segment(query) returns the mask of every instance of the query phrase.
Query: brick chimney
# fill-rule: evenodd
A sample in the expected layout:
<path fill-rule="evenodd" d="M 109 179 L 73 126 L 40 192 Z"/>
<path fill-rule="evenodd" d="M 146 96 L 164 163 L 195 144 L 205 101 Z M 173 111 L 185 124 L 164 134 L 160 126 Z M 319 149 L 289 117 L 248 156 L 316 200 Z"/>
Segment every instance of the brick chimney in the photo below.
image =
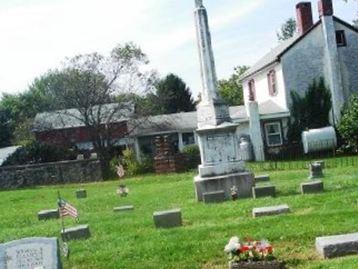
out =
<path fill-rule="evenodd" d="M 297 26 L 299 34 L 302 35 L 308 31 L 313 25 L 312 7 L 310 2 L 301 2 L 296 5 L 297 22 Z"/>
<path fill-rule="evenodd" d="M 332 0 L 319 0 L 318 3 L 319 16 L 321 17 L 324 16 L 332 16 L 333 14 L 333 5 Z"/>

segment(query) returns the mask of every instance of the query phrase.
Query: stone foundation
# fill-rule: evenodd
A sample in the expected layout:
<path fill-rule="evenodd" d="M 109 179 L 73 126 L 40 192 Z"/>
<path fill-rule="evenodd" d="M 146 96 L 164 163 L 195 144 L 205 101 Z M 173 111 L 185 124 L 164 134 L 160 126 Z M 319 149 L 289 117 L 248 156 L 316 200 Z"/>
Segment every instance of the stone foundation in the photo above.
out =
<path fill-rule="evenodd" d="M 254 175 L 249 172 L 243 172 L 241 173 L 237 173 L 219 176 L 207 177 L 204 178 L 199 176 L 195 177 L 194 181 L 197 201 L 203 201 L 203 194 L 213 192 L 220 190 L 224 191 L 226 200 L 231 200 L 231 187 L 236 186 L 238 190 L 238 198 L 243 198 L 252 197 L 252 188 L 254 185 Z"/>

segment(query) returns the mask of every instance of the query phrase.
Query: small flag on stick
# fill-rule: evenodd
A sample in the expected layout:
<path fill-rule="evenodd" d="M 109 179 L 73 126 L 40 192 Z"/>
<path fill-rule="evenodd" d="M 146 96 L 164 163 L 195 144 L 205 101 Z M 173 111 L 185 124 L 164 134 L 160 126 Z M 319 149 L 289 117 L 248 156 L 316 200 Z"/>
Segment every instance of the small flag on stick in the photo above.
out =
<path fill-rule="evenodd" d="M 58 199 L 59 212 L 61 217 L 64 217 L 69 216 L 77 219 L 79 215 L 77 209 L 65 200 L 61 198 Z"/>

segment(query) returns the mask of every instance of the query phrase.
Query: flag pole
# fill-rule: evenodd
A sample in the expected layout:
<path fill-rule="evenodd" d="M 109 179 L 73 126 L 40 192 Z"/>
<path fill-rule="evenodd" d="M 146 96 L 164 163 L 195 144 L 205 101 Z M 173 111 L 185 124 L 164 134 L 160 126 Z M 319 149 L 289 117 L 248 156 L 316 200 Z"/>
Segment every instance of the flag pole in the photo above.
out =
<path fill-rule="evenodd" d="M 64 219 L 62 214 L 61 213 L 61 198 L 60 191 L 58 191 L 58 208 L 61 220 L 61 225 L 63 233 L 65 230 Z"/>

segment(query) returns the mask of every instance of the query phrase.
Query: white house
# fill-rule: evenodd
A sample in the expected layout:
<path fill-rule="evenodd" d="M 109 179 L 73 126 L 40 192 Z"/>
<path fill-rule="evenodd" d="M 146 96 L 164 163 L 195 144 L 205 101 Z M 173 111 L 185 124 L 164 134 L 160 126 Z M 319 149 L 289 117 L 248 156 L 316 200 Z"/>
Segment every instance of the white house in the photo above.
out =
<path fill-rule="evenodd" d="M 331 92 L 332 98 L 332 124 L 339 122 L 342 106 L 351 94 L 358 91 L 358 30 L 348 23 L 334 16 L 332 0 L 318 0 L 319 21 L 313 23 L 311 2 L 300 2 L 296 6 L 298 33 L 293 37 L 273 49 L 249 69 L 242 77 L 245 105 L 249 112 L 253 102 L 257 102 L 259 107 L 267 102 L 271 102 L 289 112 L 290 104 L 290 91 L 295 91 L 299 93 L 304 93 L 313 81 L 323 77 Z M 260 126 L 256 126 L 256 137 L 251 137 L 256 151 L 264 144 L 264 148 L 275 147 L 283 145 L 287 130 L 287 118 L 266 119 L 263 114 L 260 118 Z"/>

